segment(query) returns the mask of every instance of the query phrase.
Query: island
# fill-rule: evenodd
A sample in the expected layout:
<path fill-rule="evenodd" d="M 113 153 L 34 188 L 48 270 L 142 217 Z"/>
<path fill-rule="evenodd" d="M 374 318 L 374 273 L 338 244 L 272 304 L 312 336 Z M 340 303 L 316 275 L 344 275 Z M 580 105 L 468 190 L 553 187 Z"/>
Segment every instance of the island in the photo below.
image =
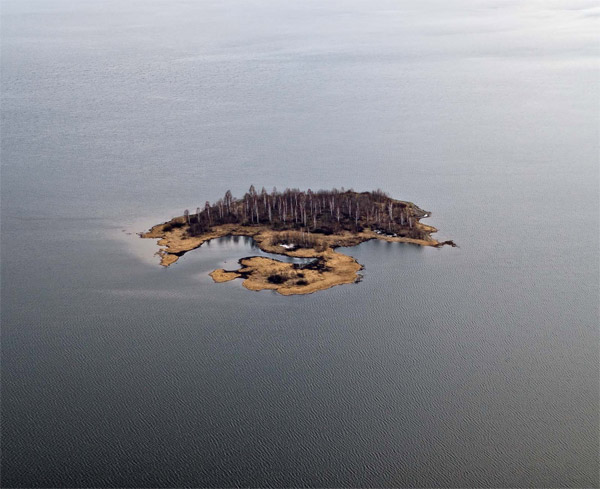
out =
<path fill-rule="evenodd" d="M 430 236 L 438 230 L 419 221 L 431 215 L 413 203 L 394 199 L 381 190 L 367 192 L 339 189 L 317 191 L 292 189 L 267 191 L 263 188 L 259 193 L 253 185 L 241 199 L 234 198 L 230 191 L 214 203 L 207 202 L 193 213 L 186 209 L 182 215 L 154 226 L 148 231 L 140 234 L 141 238 L 158 239 L 160 265 L 167 267 L 176 262 L 179 257 L 209 240 L 227 236 L 247 236 L 252 238 L 260 249 L 268 253 L 307 259 L 305 263 L 289 263 L 262 256 L 245 257 L 239 260 L 240 267 L 235 270 L 215 269 L 210 275 L 215 282 L 225 282 L 239 278 L 243 278 L 243 286 L 250 290 L 273 290 L 283 295 L 308 294 L 338 285 L 357 282 L 360 278 L 359 271 L 364 267 L 351 257 L 335 250 L 339 247 L 349 247 L 374 239 L 425 246 L 440 247 L 445 245 L 456 246 L 453 241 L 439 242 Z"/>

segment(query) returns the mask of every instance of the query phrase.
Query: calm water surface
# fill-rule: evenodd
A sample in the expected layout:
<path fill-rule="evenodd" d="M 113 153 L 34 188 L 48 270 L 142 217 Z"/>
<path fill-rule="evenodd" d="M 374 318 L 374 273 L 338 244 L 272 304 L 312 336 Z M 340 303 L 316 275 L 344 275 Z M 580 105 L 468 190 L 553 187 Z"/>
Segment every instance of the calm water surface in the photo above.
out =
<path fill-rule="evenodd" d="M 598 329 L 599 260 L 598 135 L 599 126 L 598 5 L 588 1 L 515 2 L 267 1 L 249 2 L 5 0 L 2 4 L 2 265 L 2 487 L 181 487 L 185 486 L 444 487 L 598 487 L 599 442 Z M 154 243 L 134 234 L 231 191 L 238 196 L 251 185 L 273 187 L 383 189 L 434 213 L 428 221 L 461 247 L 436 250 L 374 241 L 346 250 L 365 266 L 363 281 L 301 298 L 246 291 L 239 281 L 215 285 L 207 274 L 216 267 L 234 268 L 239 257 L 260 253 L 248 239 L 224 239 L 205 244 L 168 269 L 159 268 Z"/>

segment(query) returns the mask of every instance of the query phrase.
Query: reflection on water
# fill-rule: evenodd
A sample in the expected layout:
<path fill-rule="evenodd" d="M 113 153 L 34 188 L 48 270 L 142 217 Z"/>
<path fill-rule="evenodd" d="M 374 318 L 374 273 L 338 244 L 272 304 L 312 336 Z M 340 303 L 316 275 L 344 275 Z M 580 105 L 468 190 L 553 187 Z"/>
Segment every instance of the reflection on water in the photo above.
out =
<path fill-rule="evenodd" d="M 222 254 L 224 253 L 240 255 L 239 258 L 249 257 L 248 251 L 253 256 L 263 256 L 287 263 L 307 264 L 315 260 L 310 258 L 293 257 L 281 254 L 276 254 L 265 252 L 260 248 L 252 237 L 242 236 L 226 236 L 224 237 L 215 239 L 208 241 L 199 248 L 200 252 L 204 246 L 213 249 L 214 247 L 218 248 L 218 253 Z"/>

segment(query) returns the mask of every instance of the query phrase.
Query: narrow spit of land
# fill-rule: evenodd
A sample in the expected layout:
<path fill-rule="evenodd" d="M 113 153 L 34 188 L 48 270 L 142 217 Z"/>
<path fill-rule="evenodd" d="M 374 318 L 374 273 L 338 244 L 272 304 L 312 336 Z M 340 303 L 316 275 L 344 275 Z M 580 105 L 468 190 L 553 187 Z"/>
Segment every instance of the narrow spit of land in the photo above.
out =
<path fill-rule="evenodd" d="M 228 190 L 224 198 L 213 204 L 207 202 L 203 208 L 197 208 L 195 214 L 185 210 L 184 215 L 154 226 L 147 232 L 139 234 L 143 238 L 158 239 L 160 262 L 165 268 L 177 261 L 180 256 L 209 240 L 232 235 L 252 237 L 259 247 L 265 252 L 293 257 L 314 259 L 307 264 L 285 263 L 271 258 L 255 256 L 239 259 L 240 268 L 233 270 L 217 269 L 210 274 L 215 282 L 224 282 L 242 277 L 244 287 L 251 290 L 274 290 L 283 295 L 308 294 L 337 285 L 356 282 L 361 277 L 358 273 L 363 267 L 353 258 L 334 250 L 338 247 L 350 247 L 372 239 L 437 247 L 445 245 L 456 246 L 452 241 L 439 242 L 430 236 L 438 230 L 419 221 L 431 214 L 412 203 L 393 199 L 381 191 L 359 193 L 352 191 L 301 191 L 294 189 L 279 192 L 275 189 L 269 193 L 264 189 L 259 193 L 252 186 L 242 199 L 235 199 Z"/>

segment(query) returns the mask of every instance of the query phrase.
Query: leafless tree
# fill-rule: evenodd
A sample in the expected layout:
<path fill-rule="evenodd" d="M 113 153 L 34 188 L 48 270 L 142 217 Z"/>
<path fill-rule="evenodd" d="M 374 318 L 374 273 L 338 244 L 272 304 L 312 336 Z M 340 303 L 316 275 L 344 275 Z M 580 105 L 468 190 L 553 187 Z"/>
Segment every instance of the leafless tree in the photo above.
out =
<path fill-rule="evenodd" d="M 233 198 L 232 194 L 230 190 L 227 190 L 225 194 L 224 201 L 225 199 L 225 206 L 227 207 L 227 211 L 229 215 L 231 212 L 231 206 L 233 199 Z"/>
<path fill-rule="evenodd" d="M 207 214 L 208 220 L 210 225 L 211 224 L 212 226 L 212 222 L 210 210 L 211 206 L 209 201 L 206 201 L 205 204 L 205 211 Z"/>

